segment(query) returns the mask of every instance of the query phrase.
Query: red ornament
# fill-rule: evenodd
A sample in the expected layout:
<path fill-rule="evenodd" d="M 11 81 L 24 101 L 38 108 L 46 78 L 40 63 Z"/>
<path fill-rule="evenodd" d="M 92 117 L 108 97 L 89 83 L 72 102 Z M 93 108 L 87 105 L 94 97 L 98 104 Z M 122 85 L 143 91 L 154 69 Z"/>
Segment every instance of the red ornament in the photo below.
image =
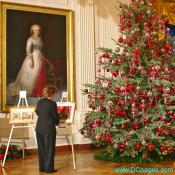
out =
<path fill-rule="evenodd" d="M 12 152 L 14 150 L 14 146 L 11 146 L 10 149 Z"/>
<path fill-rule="evenodd" d="M 158 92 L 162 92 L 163 90 L 163 86 L 157 86 L 156 88 Z"/>
<path fill-rule="evenodd" d="M 4 151 L 6 149 L 6 145 L 2 145 L 1 147 Z"/>
<path fill-rule="evenodd" d="M 152 71 L 152 66 L 148 66 L 147 69 L 148 71 Z"/>
<path fill-rule="evenodd" d="M 170 110 L 166 111 L 167 116 L 168 115 L 171 115 L 173 113 L 171 112 L 173 111 Z"/>
<path fill-rule="evenodd" d="M 122 92 L 121 88 L 117 87 L 116 87 L 114 91 L 117 93 L 121 93 Z"/>
<path fill-rule="evenodd" d="M 124 102 L 122 102 L 118 100 L 116 103 L 116 105 L 121 106 L 121 107 L 124 106 Z"/>
<path fill-rule="evenodd" d="M 155 148 L 156 147 L 152 144 L 149 144 L 148 147 L 149 151 L 153 151 Z"/>
<path fill-rule="evenodd" d="M 135 37 L 133 34 L 132 39 L 132 41 L 135 42 L 137 41 L 136 35 Z"/>
<path fill-rule="evenodd" d="M 144 104 L 140 104 L 139 109 L 141 110 L 145 108 L 145 105 Z"/>
<path fill-rule="evenodd" d="M 132 58 L 132 62 L 137 63 L 138 63 L 140 59 L 137 57 L 133 56 Z"/>
<path fill-rule="evenodd" d="M 171 102 L 166 102 L 166 106 L 171 106 L 172 105 Z"/>
<path fill-rule="evenodd" d="M 101 56 L 104 58 L 110 58 L 110 57 L 109 53 L 105 53 Z"/>
<path fill-rule="evenodd" d="M 107 134 L 105 138 L 106 143 L 107 142 L 111 142 L 112 138 L 110 134 Z"/>
<path fill-rule="evenodd" d="M 121 129 L 125 129 L 126 127 L 126 125 L 124 124 L 122 124 Z"/>
<path fill-rule="evenodd" d="M 123 43 L 123 38 L 121 36 L 118 40 L 119 43 Z"/>
<path fill-rule="evenodd" d="M 138 117 L 138 115 L 136 114 L 134 114 L 134 119 L 137 119 Z"/>
<path fill-rule="evenodd" d="M 173 132 L 169 129 L 167 129 L 166 132 L 167 135 L 169 135 Z"/>
<path fill-rule="evenodd" d="M 126 144 L 122 144 L 121 143 L 120 148 L 125 149 L 126 148 Z"/>
<path fill-rule="evenodd" d="M 142 158 L 148 158 L 149 156 L 147 152 L 145 152 L 142 154 Z"/>
<path fill-rule="evenodd" d="M 144 118 L 142 119 L 144 123 L 150 122 L 149 121 L 149 119 L 148 118 Z"/>
<path fill-rule="evenodd" d="M 165 44 L 165 49 L 167 50 L 171 49 L 171 45 L 168 43 Z"/>
<path fill-rule="evenodd" d="M 127 24 L 127 25 L 130 29 L 131 26 L 131 23 L 132 22 L 128 21 Z"/>
<path fill-rule="evenodd" d="M 121 116 L 125 116 L 126 114 L 126 112 L 124 111 L 119 111 L 119 115 Z"/>
<path fill-rule="evenodd" d="M 134 104 L 134 101 L 130 100 L 129 99 L 129 103 L 130 105 Z"/>
<path fill-rule="evenodd" d="M 137 46 L 133 52 L 133 54 L 139 56 L 140 55 L 140 51 L 139 50 Z"/>
<path fill-rule="evenodd" d="M 141 10 L 138 14 L 138 21 L 141 22 L 142 20 L 142 14 Z"/>
<path fill-rule="evenodd" d="M 170 146 L 167 148 L 168 152 L 172 152 L 173 151 L 173 147 L 171 146 Z"/>
<path fill-rule="evenodd" d="M 119 153 L 121 153 L 125 150 L 121 148 L 120 148 L 118 149 Z"/>
<path fill-rule="evenodd" d="M 117 59 L 116 61 L 115 59 L 115 65 L 120 65 L 122 61 L 121 59 Z"/>
<path fill-rule="evenodd" d="M 152 102 L 150 100 L 148 103 L 148 107 L 151 107 L 152 106 Z"/>
<path fill-rule="evenodd" d="M 130 41 L 126 41 L 126 43 L 129 47 L 133 45 L 132 44 Z"/>
<path fill-rule="evenodd" d="M 119 114 L 119 110 L 115 109 L 113 110 L 113 114 L 117 116 Z"/>
<path fill-rule="evenodd" d="M 111 72 L 114 77 L 117 77 L 118 75 L 118 71 L 113 71 Z"/>
<path fill-rule="evenodd" d="M 139 124 L 135 123 L 137 124 L 133 124 L 133 128 L 135 129 L 139 129 Z"/>
<path fill-rule="evenodd" d="M 150 45 L 154 44 L 154 42 L 155 42 L 153 38 L 150 38 L 148 41 Z"/>
<path fill-rule="evenodd" d="M 151 26 L 150 29 L 151 30 L 153 31 L 157 28 L 155 26 Z"/>
<path fill-rule="evenodd" d="M 161 127 L 156 130 L 161 133 L 163 132 L 163 128 Z"/>
<path fill-rule="evenodd" d="M 99 119 L 95 119 L 93 123 L 93 128 L 94 128 L 98 127 L 101 123 L 101 120 Z"/>
<path fill-rule="evenodd" d="M 97 97 L 97 98 L 102 99 L 106 98 L 105 97 L 105 95 L 103 94 L 99 94 Z"/>
<path fill-rule="evenodd" d="M 134 91 L 135 87 L 134 88 L 134 84 L 130 83 L 129 82 L 126 86 L 126 90 L 129 91 Z"/>
<path fill-rule="evenodd" d="M 0 160 L 3 160 L 4 158 L 4 154 L 0 153 Z"/>
<path fill-rule="evenodd" d="M 150 49 L 154 43 L 154 39 L 150 38 L 147 43 L 147 47 Z"/>
<path fill-rule="evenodd" d="M 162 152 L 165 151 L 166 147 L 165 149 L 165 146 L 161 146 L 160 149 Z"/>
<path fill-rule="evenodd" d="M 162 135 L 162 132 L 157 132 L 157 135 L 160 136 Z"/>
<path fill-rule="evenodd" d="M 106 136 L 103 132 L 100 136 L 101 139 L 104 140 Z"/>
<path fill-rule="evenodd" d="M 146 22 L 147 26 L 148 25 L 151 23 L 152 19 L 147 19 Z"/>
<path fill-rule="evenodd" d="M 138 151 L 141 147 L 143 145 L 141 143 L 137 143 L 135 146 L 135 147 Z"/>

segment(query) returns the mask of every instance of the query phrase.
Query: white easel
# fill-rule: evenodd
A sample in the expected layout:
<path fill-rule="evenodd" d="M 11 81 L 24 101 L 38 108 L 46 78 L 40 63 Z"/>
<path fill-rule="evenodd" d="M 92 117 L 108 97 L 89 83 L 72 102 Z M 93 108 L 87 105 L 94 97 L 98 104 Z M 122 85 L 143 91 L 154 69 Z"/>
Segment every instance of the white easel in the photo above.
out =
<path fill-rule="evenodd" d="M 20 125 L 15 126 L 15 124 L 12 124 L 12 126 L 9 137 L 8 142 L 5 153 L 4 158 L 2 163 L 2 167 L 4 167 L 7 156 L 7 154 L 9 147 L 11 139 L 13 133 L 13 129 L 18 128 L 31 128 L 33 132 L 34 138 L 37 146 L 37 142 L 34 128 L 32 123 L 28 124 L 30 125 L 26 125 L 18 126 Z M 27 96 L 26 91 L 20 91 L 18 104 L 17 106 L 19 109 L 21 100 L 24 100 L 26 104 L 27 109 L 28 108 L 28 104 L 26 96 Z M 24 156 L 24 136 L 23 138 L 23 158 Z"/>
<path fill-rule="evenodd" d="M 20 103 L 24 98 L 27 108 L 28 106 L 27 97 L 26 99 L 27 94 L 26 91 L 20 91 L 18 104 L 17 107 L 20 107 Z"/>

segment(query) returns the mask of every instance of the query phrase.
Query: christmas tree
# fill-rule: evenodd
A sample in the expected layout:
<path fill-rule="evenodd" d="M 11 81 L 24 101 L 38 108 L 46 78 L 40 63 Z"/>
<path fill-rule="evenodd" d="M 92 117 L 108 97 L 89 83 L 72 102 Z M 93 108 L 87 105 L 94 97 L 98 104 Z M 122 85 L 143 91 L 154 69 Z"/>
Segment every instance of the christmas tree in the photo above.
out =
<path fill-rule="evenodd" d="M 133 0 L 128 4 L 119 3 L 120 12 L 120 37 L 114 41 L 115 45 L 115 50 L 104 48 L 97 48 L 98 70 L 99 74 L 94 84 L 86 84 L 83 93 L 88 96 L 88 104 L 91 109 L 86 115 L 84 123 L 80 131 L 84 136 L 91 139 L 97 146 L 103 146 L 104 151 L 96 155 L 96 158 L 115 161 L 136 162 L 145 162 L 167 160 L 174 160 L 175 156 L 175 55 L 173 47 L 172 39 L 166 26 L 170 21 L 165 17 L 161 17 L 154 11 L 153 4 L 150 0 Z"/>

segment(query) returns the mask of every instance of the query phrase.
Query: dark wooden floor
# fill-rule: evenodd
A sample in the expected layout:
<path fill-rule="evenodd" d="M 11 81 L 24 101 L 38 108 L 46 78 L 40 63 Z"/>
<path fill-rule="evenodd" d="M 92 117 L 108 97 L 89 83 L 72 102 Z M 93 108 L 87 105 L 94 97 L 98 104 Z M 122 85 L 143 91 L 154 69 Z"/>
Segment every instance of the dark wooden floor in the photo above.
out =
<path fill-rule="evenodd" d="M 53 174 L 64 175 L 130 175 L 128 174 L 135 175 L 148 175 L 152 174 L 161 175 L 175 175 L 175 161 L 173 162 L 151 163 L 153 164 L 132 164 L 120 163 L 122 164 L 95 160 L 93 159 L 93 155 L 95 151 L 85 150 L 79 150 L 81 151 L 76 151 L 76 158 L 77 170 L 75 171 L 73 170 L 72 157 L 71 152 L 58 152 L 56 153 L 55 164 L 55 168 L 58 169 L 58 172 Z M 38 168 L 38 158 L 36 154 L 25 157 L 24 159 L 8 160 L 6 163 L 4 168 L 0 168 L 0 175 L 43 175 L 46 173 L 39 173 Z M 174 172 L 154 173 L 124 173 L 119 173 L 112 171 L 116 168 L 131 168 L 129 167 L 133 167 L 156 168 L 172 168 Z"/>

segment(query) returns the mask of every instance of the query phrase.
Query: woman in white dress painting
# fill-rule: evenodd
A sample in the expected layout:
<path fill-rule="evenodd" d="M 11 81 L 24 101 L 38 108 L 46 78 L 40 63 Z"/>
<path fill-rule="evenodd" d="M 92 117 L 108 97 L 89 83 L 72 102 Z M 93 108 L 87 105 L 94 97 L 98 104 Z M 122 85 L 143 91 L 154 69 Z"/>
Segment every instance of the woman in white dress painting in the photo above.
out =
<path fill-rule="evenodd" d="M 16 80 L 8 85 L 7 90 L 7 100 L 11 100 L 15 98 L 19 95 L 19 91 L 22 90 L 27 91 L 27 95 L 31 97 L 40 97 L 42 94 L 43 89 L 46 83 L 46 76 L 44 60 L 45 59 L 42 50 L 43 43 L 41 37 L 41 27 L 37 24 L 35 24 L 31 26 L 31 36 L 28 38 L 26 48 L 26 53 L 27 55 L 18 73 Z"/>

